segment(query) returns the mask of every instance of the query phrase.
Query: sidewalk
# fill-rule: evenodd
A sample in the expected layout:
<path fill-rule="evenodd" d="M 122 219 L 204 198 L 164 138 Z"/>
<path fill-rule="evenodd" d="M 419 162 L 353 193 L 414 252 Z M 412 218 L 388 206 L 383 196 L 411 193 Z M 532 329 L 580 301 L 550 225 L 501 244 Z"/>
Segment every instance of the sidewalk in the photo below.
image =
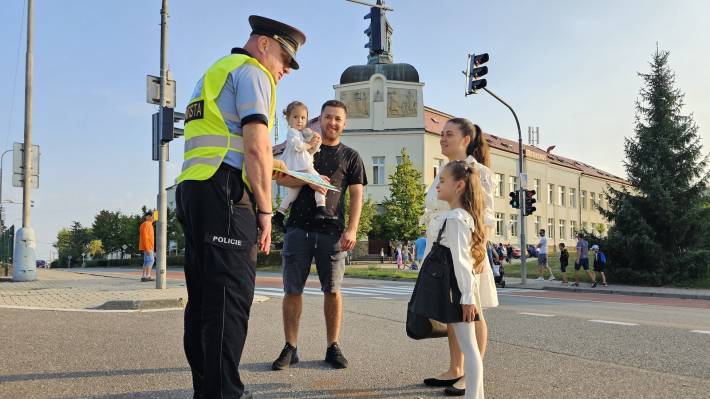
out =
<path fill-rule="evenodd" d="M 167 289 L 161 290 L 155 289 L 155 282 L 140 282 L 140 270 L 128 269 L 117 271 L 106 271 L 81 268 L 77 269 L 37 269 L 38 280 L 31 282 L 13 282 L 5 280 L 0 281 L 0 307 L 10 308 L 107 311 L 183 308 L 187 300 L 187 293 L 184 280 L 167 278 Z M 262 302 L 268 298 L 256 296 L 253 301 Z"/>
<path fill-rule="evenodd" d="M 526 284 L 521 284 L 520 278 L 514 277 L 505 277 L 506 283 L 506 288 L 519 288 L 545 290 L 610 294 L 621 295 L 644 296 L 689 299 L 695 299 L 710 300 L 710 289 L 693 289 L 662 287 L 654 287 L 634 286 L 610 284 L 607 288 L 600 285 L 592 289 L 589 283 L 580 283 L 580 287 L 575 287 L 571 285 L 563 285 L 560 280 L 551 281 L 547 280 L 543 281 L 536 281 L 534 276 L 528 278 Z"/>

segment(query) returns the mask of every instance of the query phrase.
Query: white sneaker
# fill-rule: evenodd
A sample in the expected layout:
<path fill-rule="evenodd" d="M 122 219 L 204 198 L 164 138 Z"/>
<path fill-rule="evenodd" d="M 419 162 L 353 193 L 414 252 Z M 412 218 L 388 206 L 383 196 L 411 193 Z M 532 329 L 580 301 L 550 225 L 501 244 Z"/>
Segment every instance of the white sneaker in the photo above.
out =
<path fill-rule="evenodd" d="M 555 277 L 551 275 L 549 279 L 549 281 L 554 281 L 555 279 Z"/>

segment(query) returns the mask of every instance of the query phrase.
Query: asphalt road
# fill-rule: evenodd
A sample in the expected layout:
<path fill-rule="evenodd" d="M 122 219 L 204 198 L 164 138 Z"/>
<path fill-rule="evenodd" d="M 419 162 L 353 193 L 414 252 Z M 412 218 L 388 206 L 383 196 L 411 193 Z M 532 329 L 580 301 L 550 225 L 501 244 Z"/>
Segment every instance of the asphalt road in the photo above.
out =
<path fill-rule="evenodd" d="M 491 398 L 710 398 L 710 301 L 702 301 L 534 291 L 503 290 L 500 308 L 485 311 L 490 327 L 490 341 L 484 372 L 486 395 Z M 182 351 L 182 313 L 178 311 L 127 313 L 93 313 L 0 309 L 0 398 L 191 398 L 189 370 Z M 302 362 L 288 371 L 272 372 L 269 366 L 283 345 L 278 278 L 262 274 L 257 292 L 273 296 L 272 300 L 254 305 L 247 346 L 242 363 L 243 378 L 257 398 L 422 398 L 443 397 L 441 390 L 424 388 L 419 381 L 442 371 L 447 365 L 445 340 L 411 341 L 404 333 L 404 310 L 412 284 L 367 280 L 347 280 L 342 348 L 352 367 L 345 370 L 329 370 L 322 361 L 326 350 L 321 301 L 315 282 L 306 293 L 299 352 Z"/>

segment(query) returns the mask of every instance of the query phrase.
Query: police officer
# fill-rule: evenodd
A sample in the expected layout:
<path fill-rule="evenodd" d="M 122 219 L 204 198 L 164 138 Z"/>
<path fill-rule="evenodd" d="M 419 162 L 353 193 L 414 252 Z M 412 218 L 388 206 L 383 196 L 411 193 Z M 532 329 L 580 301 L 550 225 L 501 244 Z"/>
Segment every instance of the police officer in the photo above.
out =
<path fill-rule="evenodd" d="M 250 16 L 251 34 L 243 48 L 236 48 L 212 65 L 198 82 L 186 110 L 184 161 L 176 194 L 178 218 L 183 227 L 186 239 L 185 272 L 189 300 L 185 310 L 184 350 L 192 371 L 194 398 L 252 398 L 245 390 L 238 369 L 247 333 L 247 325 L 254 292 L 257 249 L 269 253 L 272 209 L 271 185 L 273 158 L 269 133 L 275 118 L 276 85 L 283 76 L 299 66 L 295 59 L 296 52 L 305 42 L 305 36 L 301 31 L 283 23 L 259 16 Z"/>

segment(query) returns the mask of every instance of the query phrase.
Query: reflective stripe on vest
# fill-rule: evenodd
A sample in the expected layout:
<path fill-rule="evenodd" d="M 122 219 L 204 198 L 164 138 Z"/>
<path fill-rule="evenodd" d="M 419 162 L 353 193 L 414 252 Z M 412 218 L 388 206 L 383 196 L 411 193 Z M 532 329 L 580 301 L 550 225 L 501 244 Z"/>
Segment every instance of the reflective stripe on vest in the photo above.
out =
<path fill-rule="evenodd" d="M 243 137 L 229 131 L 225 121 L 239 122 L 237 115 L 232 113 L 220 110 L 216 102 L 230 73 L 246 64 L 254 65 L 264 72 L 269 77 L 271 93 L 267 129 L 271 131 L 275 115 L 276 98 L 275 83 L 271 74 L 255 59 L 243 54 L 233 54 L 222 58 L 209 68 L 203 77 L 202 88 L 199 96 L 191 100 L 186 110 L 187 120 L 184 130 L 185 145 L 182 172 L 177 179 L 178 183 L 187 180 L 205 180 L 211 178 L 220 166 L 228 152 L 244 153 Z M 243 156 L 242 161 L 242 177 L 247 186 L 250 187 L 245 171 Z"/>

